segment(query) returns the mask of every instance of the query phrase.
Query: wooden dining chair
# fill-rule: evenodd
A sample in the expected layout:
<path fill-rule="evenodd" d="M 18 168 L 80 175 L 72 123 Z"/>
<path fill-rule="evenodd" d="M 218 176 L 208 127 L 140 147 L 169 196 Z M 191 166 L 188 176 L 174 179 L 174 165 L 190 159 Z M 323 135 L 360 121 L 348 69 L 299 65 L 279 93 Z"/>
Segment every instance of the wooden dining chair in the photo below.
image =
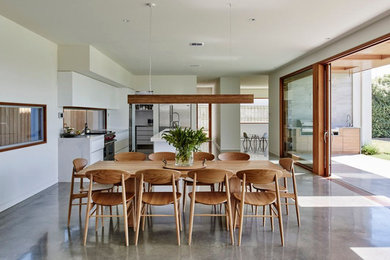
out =
<path fill-rule="evenodd" d="M 85 158 L 77 158 L 73 160 L 73 167 L 71 179 L 71 183 L 69 200 L 68 213 L 68 219 L 67 226 L 70 227 L 70 221 L 72 209 L 72 206 L 79 206 L 79 214 L 81 214 L 81 209 L 82 205 L 88 204 L 82 200 L 88 197 L 88 188 L 83 188 L 83 180 L 87 176 L 84 174 L 80 174 L 78 173 L 87 166 L 88 162 Z M 112 188 L 112 185 L 107 185 L 95 184 L 92 188 L 93 192 L 97 191 L 108 190 Z M 74 185 L 76 179 L 79 179 L 79 188 L 78 193 L 75 192 Z M 78 203 L 74 203 L 72 202 L 78 198 Z"/>
<path fill-rule="evenodd" d="M 214 154 L 206 152 L 194 152 L 194 161 L 205 161 L 203 160 L 211 161 L 215 159 L 215 158 Z"/>
<path fill-rule="evenodd" d="M 133 212 L 133 224 L 135 228 L 135 201 L 134 203 L 135 193 L 126 192 L 125 182 L 131 175 L 125 171 L 119 170 L 114 170 L 103 169 L 99 170 L 92 170 L 87 172 L 86 176 L 90 179 L 90 183 L 88 193 L 88 198 L 86 215 L 84 237 L 84 247 L 86 244 L 90 217 L 96 217 L 95 227 L 95 231 L 97 231 L 98 225 L 98 218 L 101 218 L 102 227 L 104 224 L 104 217 L 123 217 L 124 221 L 124 225 L 126 246 L 129 246 L 128 231 L 128 217 Z M 120 182 L 123 190 L 120 192 L 92 192 L 93 183 L 108 184 L 114 184 Z M 112 207 L 118 205 L 123 205 L 123 211 L 122 215 L 112 215 L 111 213 L 108 215 L 104 215 L 103 207 L 106 206 Z M 94 206 L 96 206 L 94 210 L 92 210 Z M 131 210 L 127 210 L 131 207 Z"/>
<path fill-rule="evenodd" d="M 151 191 L 145 192 L 143 188 L 138 188 L 138 192 L 137 217 L 137 227 L 136 232 L 135 245 L 139 244 L 138 243 L 139 232 L 142 218 L 142 230 L 144 230 L 145 222 L 145 217 L 159 217 L 174 216 L 176 225 L 177 242 L 180 246 L 180 230 L 182 229 L 180 209 L 180 205 L 179 201 L 182 193 L 177 192 L 176 187 L 176 183 L 180 176 L 180 172 L 174 170 L 162 169 L 144 169 L 136 172 L 136 177 L 139 182 L 139 187 L 143 187 L 143 183 L 148 183 L 153 185 L 157 184 L 162 184 L 166 185 L 169 181 L 172 186 L 172 192 L 155 192 Z M 145 206 L 160 206 L 169 205 L 174 204 L 174 215 L 162 214 L 156 214 L 148 213 Z"/>
<path fill-rule="evenodd" d="M 116 154 L 115 153 L 114 159 L 115 157 L 115 161 L 123 162 L 130 161 L 143 161 L 146 159 L 146 155 L 144 153 L 138 152 L 124 152 Z"/>
<path fill-rule="evenodd" d="M 171 161 L 175 161 L 175 153 L 171 152 L 158 152 L 150 154 L 149 153 L 148 159 L 152 161 L 164 161 L 162 160 Z"/>
<path fill-rule="evenodd" d="M 188 176 L 193 180 L 193 187 L 192 191 L 189 195 L 191 199 L 190 214 L 189 231 L 189 235 L 188 244 L 191 245 L 192 238 L 193 222 L 194 216 L 225 216 L 227 229 L 230 230 L 231 244 L 234 245 L 233 223 L 231 202 L 230 197 L 229 180 L 233 173 L 229 171 L 221 169 L 213 169 L 205 169 L 195 170 L 188 172 Z M 226 205 L 225 206 L 225 214 L 195 214 L 195 203 L 206 205 L 214 206 L 222 204 Z M 226 192 L 204 191 L 196 191 L 196 188 L 199 183 L 210 185 L 212 185 L 223 182 L 227 183 L 226 184 Z"/>
<path fill-rule="evenodd" d="M 237 177 L 242 180 L 241 185 L 241 192 L 237 192 L 233 193 L 234 198 L 238 201 L 239 209 L 235 209 L 234 224 L 235 227 L 238 212 L 240 219 L 240 223 L 238 240 L 238 244 L 240 247 L 243 227 L 243 221 L 244 217 L 260 217 L 264 218 L 267 217 L 271 219 L 271 226 L 273 231 L 273 218 L 277 217 L 279 221 L 279 227 L 282 247 L 284 244 L 283 226 L 281 208 L 279 188 L 278 180 L 282 175 L 282 171 L 271 169 L 251 169 L 247 170 L 243 170 L 236 173 Z M 270 215 L 258 215 L 257 212 L 253 215 L 244 215 L 244 205 L 247 204 L 257 206 L 269 206 Z M 246 182 L 264 185 L 274 185 L 275 189 L 275 192 L 271 191 L 261 192 L 246 192 Z"/>
<path fill-rule="evenodd" d="M 300 215 L 298 201 L 298 192 L 295 175 L 294 164 L 294 160 L 291 158 L 281 158 L 279 161 L 279 165 L 283 167 L 284 170 L 282 171 L 283 185 L 279 185 L 280 197 L 285 199 L 281 204 L 286 206 L 286 213 L 288 216 L 288 205 L 295 205 L 296 214 L 298 226 L 302 225 L 301 224 L 300 219 Z M 275 191 L 274 186 L 270 185 L 263 184 L 261 185 L 253 185 L 256 190 L 263 191 Z M 293 190 L 291 193 L 288 189 L 288 179 L 291 179 L 292 183 Z M 293 203 L 289 202 L 288 199 L 293 200 Z M 263 206 L 263 213 L 266 210 Z M 262 224 L 265 225 L 265 223 Z"/>
<path fill-rule="evenodd" d="M 205 152 L 195 152 L 194 155 L 194 161 L 210 161 L 214 160 L 215 156 L 211 153 Z M 183 212 L 185 212 L 186 206 L 186 192 L 187 186 L 192 186 L 193 181 L 191 179 L 185 178 L 187 179 L 183 179 Z M 199 183 L 196 185 L 201 186 L 210 186 L 211 191 L 215 190 L 214 189 L 214 184 L 208 185 L 210 184 L 205 184 Z"/>
<path fill-rule="evenodd" d="M 237 152 L 226 152 L 218 155 L 218 159 L 224 161 L 231 161 L 244 160 L 246 161 L 250 159 L 250 155 L 245 153 Z"/>
<path fill-rule="evenodd" d="M 218 159 L 222 161 L 246 161 L 250 160 L 250 155 L 246 153 L 236 152 L 226 152 L 218 155 Z M 252 187 L 251 183 L 248 182 L 247 184 L 247 188 L 248 188 L 251 193 L 252 191 Z M 222 191 L 224 186 L 224 185 L 222 182 L 220 186 L 218 189 Z M 252 206 L 252 210 L 253 212 L 253 208 Z"/>

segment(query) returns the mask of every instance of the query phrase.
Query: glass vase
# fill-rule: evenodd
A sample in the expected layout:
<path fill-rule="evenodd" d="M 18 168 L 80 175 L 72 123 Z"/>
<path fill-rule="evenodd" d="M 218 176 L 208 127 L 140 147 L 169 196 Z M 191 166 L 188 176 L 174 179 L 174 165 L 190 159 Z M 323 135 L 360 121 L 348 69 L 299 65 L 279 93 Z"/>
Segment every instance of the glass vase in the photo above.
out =
<path fill-rule="evenodd" d="M 188 151 L 180 150 L 176 149 L 175 156 L 175 166 L 192 166 L 193 164 L 193 151 Z"/>

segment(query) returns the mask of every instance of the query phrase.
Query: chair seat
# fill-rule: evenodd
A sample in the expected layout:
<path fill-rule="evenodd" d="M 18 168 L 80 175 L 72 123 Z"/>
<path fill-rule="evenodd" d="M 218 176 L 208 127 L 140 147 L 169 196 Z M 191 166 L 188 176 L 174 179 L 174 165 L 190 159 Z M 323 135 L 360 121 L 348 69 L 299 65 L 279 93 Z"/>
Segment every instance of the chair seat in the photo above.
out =
<path fill-rule="evenodd" d="M 275 184 L 273 183 L 269 184 L 254 184 L 253 187 L 258 190 L 269 191 L 275 191 Z M 286 192 L 287 190 L 287 188 L 281 185 L 279 187 L 279 191 L 282 192 Z"/>
<path fill-rule="evenodd" d="M 227 197 L 226 192 L 196 192 L 195 198 L 195 202 L 207 205 L 217 205 L 223 203 L 227 201 Z M 189 193 L 189 197 L 192 198 L 192 193 L 193 192 Z"/>
<path fill-rule="evenodd" d="M 143 203 L 149 204 L 152 205 L 165 205 L 172 204 L 174 201 L 174 197 L 172 192 L 144 192 L 142 195 L 142 199 Z M 177 192 L 176 195 L 178 201 L 181 197 L 181 193 Z"/>
<path fill-rule="evenodd" d="M 273 192 L 249 192 L 245 193 L 245 204 L 253 205 L 258 206 L 268 205 L 275 202 L 276 200 L 276 194 Z M 241 200 L 242 193 L 241 192 L 233 193 L 234 198 L 240 201 L 242 201 Z"/>
<path fill-rule="evenodd" d="M 92 185 L 92 191 L 99 191 L 108 190 L 113 188 L 113 185 L 109 184 L 100 184 L 96 183 Z M 89 188 L 89 186 L 85 187 L 80 188 L 79 192 L 88 192 Z"/>
<path fill-rule="evenodd" d="M 105 206 L 111 206 L 118 205 L 122 204 L 122 193 L 120 192 L 114 192 L 116 193 L 108 192 L 98 192 L 92 194 L 92 200 L 97 204 Z M 126 201 L 128 201 L 134 198 L 134 193 L 126 193 Z"/>

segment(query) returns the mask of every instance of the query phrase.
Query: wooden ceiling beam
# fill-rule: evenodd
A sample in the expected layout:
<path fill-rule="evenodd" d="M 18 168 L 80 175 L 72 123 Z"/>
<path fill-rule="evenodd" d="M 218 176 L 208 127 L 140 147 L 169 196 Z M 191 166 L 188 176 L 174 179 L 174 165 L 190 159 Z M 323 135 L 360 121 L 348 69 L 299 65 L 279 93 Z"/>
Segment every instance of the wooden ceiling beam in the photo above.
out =
<path fill-rule="evenodd" d="M 254 94 L 202 94 L 180 95 L 157 95 L 153 94 L 151 95 L 128 95 L 128 103 L 131 104 L 231 104 L 250 103 L 254 102 Z"/>
<path fill-rule="evenodd" d="M 381 60 L 385 59 L 390 58 L 390 55 L 386 54 L 354 54 L 349 56 L 348 56 L 342 59 L 343 60 Z"/>

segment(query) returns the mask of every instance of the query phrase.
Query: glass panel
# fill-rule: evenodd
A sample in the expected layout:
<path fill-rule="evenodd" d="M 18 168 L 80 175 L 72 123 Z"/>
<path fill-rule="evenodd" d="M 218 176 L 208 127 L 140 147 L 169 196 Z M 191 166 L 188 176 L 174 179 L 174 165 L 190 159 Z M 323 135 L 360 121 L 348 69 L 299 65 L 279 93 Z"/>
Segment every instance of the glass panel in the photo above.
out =
<path fill-rule="evenodd" d="M 159 107 L 159 130 L 161 131 L 167 128 L 176 127 L 174 126 L 186 127 L 190 128 L 191 126 L 191 106 L 188 104 L 160 104 Z"/>
<path fill-rule="evenodd" d="M 283 157 L 291 157 L 295 160 L 311 168 L 313 164 L 313 80 L 312 69 L 283 80 L 283 120 Z"/>
<path fill-rule="evenodd" d="M 209 104 L 198 104 L 198 129 L 204 128 L 204 132 L 207 136 L 208 138 L 209 132 Z"/>
<path fill-rule="evenodd" d="M 36 142 L 44 140 L 44 116 L 45 110 L 43 107 L 2 105 L 0 105 L 0 149 L 5 148 Z"/>
<path fill-rule="evenodd" d="M 106 111 L 99 109 L 82 109 L 64 108 L 64 117 L 63 119 L 64 127 L 68 127 L 73 128 L 77 131 L 83 131 L 85 127 L 85 123 L 87 123 L 89 129 L 94 130 L 98 130 L 105 129 Z"/>

